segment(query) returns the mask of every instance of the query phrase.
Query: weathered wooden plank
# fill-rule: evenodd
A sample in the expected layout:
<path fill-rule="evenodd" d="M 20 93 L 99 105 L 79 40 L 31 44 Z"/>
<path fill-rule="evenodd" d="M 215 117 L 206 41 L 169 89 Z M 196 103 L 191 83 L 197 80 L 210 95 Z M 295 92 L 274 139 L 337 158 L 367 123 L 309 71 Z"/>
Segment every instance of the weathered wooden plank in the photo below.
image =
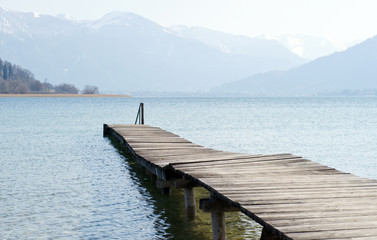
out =
<path fill-rule="evenodd" d="M 268 189 L 255 189 L 251 188 L 247 189 L 237 189 L 237 188 L 230 190 L 228 188 L 225 190 L 218 188 L 216 189 L 224 194 L 236 194 L 240 193 L 257 194 L 277 194 L 281 192 L 284 192 L 288 194 L 295 195 L 299 194 L 320 193 L 335 193 L 342 192 L 349 193 L 354 191 L 367 192 L 377 192 L 377 185 L 372 186 L 368 185 L 362 186 L 359 185 L 346 187 L 348 186 L 340 187 L 328 186 L 312 188 L 305 188 L 303 184 L 303 187 L 299 188 L 276 188 L 276 187 Z"/>
<path fill-rule="evenodd" d="M 260 205 L 250 205 L 242 204 L 242 206 L 253 212 L 258 213 L 287 213 L 310 212 L 327 212 L 329 213 L 335 211 L 342 211 L 361 210 L 359 211 L 368 210 L 377 210 L 377 204 L 368 204 L 364 202 L 364 205 L 361 205 L 362 201 L 357 204 L 350 204 L 347 198 L 347 201 L 341 202 L 338 201 L 334 204 L 328 204 L 329 201 L 325 202 L 326 201 L 319 201 L 316 203 L 312 203 L 308 201 L 310 203 L 299 203 L 288 205 L 290 204 L 275 204 L 265 205 L 261 208 Z M 283 205 L 285 207 L 280 207 Z"/>
<path fill-rule="evenodd" d="M 376 238 L 376 237 L 374 234 L 373 236 L 363 237 L 352 237 L 352 240 L 375 240 Z M 331 238 L 327 238 L 327 240 L 349 240 L 349 238 L 333 238 L 329 237 Z"/>
<path fill-rule="evenodd" d="M 183 150 L 197 148 L 203 148 L 199 146 L 195 147 L 196 146 L 181 147 L 175 146 L 177 147 L 154 147 L 156 148 L 151 147 L 147 147 L 133 148 L 133 149 L 135 152 L 140 151 L 155 151 L 172 150 L 178 150 L 182 149 Z"/>
<path fill-rule="evenodd" d="M 223 158 L 216 156 L 211 155 L 210 158 L 204 159 L 193 159 L 186 162 L 181 162 L 173 164 L 178 169 L 177 165 L 194 166 L 201 166 L 205 167 L 210 163 L 221 163 L 230 164 L 236 162 L 253 161 L 251 162 L 263 161 L 267 162 L 268 161 L 280 161 L 280 160 L 302 158 L 298 156 L 294 156 L 291 154 L 287 154 L 265 155 L 260 155 L 238 154 L 232 153 L 236 156 L 227 156 Z"/>
<path fill-rule="evenodd" d="M 174 152 L 178 153 L 178 154 L 182 152 L 182 153 L 186 152 L 190 153 L 191 152 L 193 153 L 206 151 L 208 153 L 212 153 L 216 151 L 210 148 L 198 147 L 193 146 L 189 146 L 187 147 L 181 147 L 168 149 L 162 150 L 164 149 L 148 150 L 140 150 L 137 152 L 143 153 L 146 155 L 153 155 L 153 156 L 157 154 L 165 154 L 163 153 L 170 154 L 168 153 Z M 217 152 L 219 152 L 218 150 Z M 166 155 L 168 156 L 170 155 Z"/>
<path fill-rule="evenodd" d="M 329 224 L 328 222 L 318 222 L 315 224 L 310 225 L 290 226 L 278 226 L 279 230 L 280 230 L 287 233 L 294 232 L 313 232 L 318 231 L 345 230 L 358 229 L 362 229 L 377 228 L 377 219 L 376 221 L 360 222 L 341 222 L 333 223 Z"/>
<path fill-rule="evenodd" d="M 148 125 L 138 125 L 122 124 L 118 124 L 120 125 L 114 124 L 116 125 L 108 125 L 108 126 L 116 131 L 123 130 L 134 130 L 132 131 L 143 130 L 141 131 L 153 130 L 166 131 L 162 129 L 157 127 L 153 127 Z"/>
<path fill-rule="evenodd" d="M 128 137 L 131 136 L 141 136 L 145 137 L 158 135 L 169 136 L 179 137 L 179 135 L 159 129 L 137 129 L 133 130 L 125 129 L 117 129 L 116 131 L 120 134 L 122 135 L 123 134 Z"/>
<path fill-rule="evenodd" d="M 316 189 L 303 190 L 301 191 L 297 190 L 293 190 L 277 189 L 273 191 L 260 191 L 262 192 L 246 190 L 242 191 L 225 191 L 216 189 L 218 192 L 230 198 L 235 198 L 243 196 L 254 196 L 252 195 L 259 196 L 259 195 L 266 196 L 271 195 L 275 196 L 290 195 L 297 195 L 304 196 L 309 195 L 313 196 L 320 195 L 328 195 L 327 193 L 331 192 L 332 195 L 338 195 L 339 197 L 343 196 L 340 194 L 351 194 L 356 192 L 359 194 L 365 193 L 368 194 L 372 194 L 376 192 L 377 192 L 377 188 L 363 189 L 350 188 L 346 189 L 340 189 L 332 188 L 332 191 L 320 189 Z"/>
<path fill-rule="evenodd" d="M 352 183 L 346 183 L 340 182 L 332 184 L 325 183 L 313 184 L 305 184 L 305 183 L 293 185 L 291 184 L 281 184 L 277 186 L 272 185 L 268 184 L 264 185 L 259 184 L 259 185 L 255 184 L 251 185 L 246 182 L 243 183 L 232 183 L 228 184 L 220 183 L 215 183 L 211 186 L 215 186 L 218 191 L 220 191 L 224 194 L 230 193 L 229 194 L 241 192 L 245 192 L 254 193 L 255 191 L 259 192 L 280 191 L 280 189 L 285 191 L 298 192 L 317 190 L 324 190 L 329 192 L 340 189 L 345 190 L 349 190 L 363 188 L 377 188 L 377 183 L 358 183 L 360 182 Z"/>
<path fill-rule="evenodd" d="M 192 143 L 182 138 L 172 137 L 168 137 L 164 138 L 162 137 L 160 138 L 131 138 L 127 139 L 127 141 L 129 144 L 136 143 Z"/>
<path fill-rule="evenodd" d="M 182 162 L 195 161 L 206 161 L 210 160 L 221 159 L 236 158 L 244 156 L 243 154 L 238 154 L 222 152 L 214 152 L 214 153 L 207 154 L 209 153 L 190 154 L 179 156 L 148 156 L 148 159 L 152 162 L 161 163 L 165 162 L 167 164 L 171 163 L 174 164 Z"/>
<path fill-rule="evenodd" d="M 263 173 L 260 174 L 254 173 L 251 175 L 238 175 L 238 178 L 233 180 L 235 183 L 239 182 L 243 182 L 247 180 L 251 182 L 251 184 L 255 183 L 262 184 L 267 183 L 265 184 L 283 183 L 300 184 L 300 181 L 304 182 L 305 181 L 309 183 L 314 183 L 318 182 L 319 183 L 328 181 L 331 182 L 354 182 L 352 183 L 358 182 L 363 183 L 361 182 L 370 183 L 374 181 L 368 179 L 356 178 L 351 174 L 334 174 L 326 175 L 328 174 L 318 175 L 286 175 L 284 179 L 271 178 Z M 211 172 L 207 175 L 203 174 L 196 174 L 200 176 L 201 180 L 210 183 L 214 183 L 222 181 L 224 179 L 231 179 L 236 174 L 229 172 L 231 173 L 224 172 L 224 175 L 222 175 Z M 217 177 L 211 177 L 215 175 Z"/>
<path fill-rule="evenodd" d="M 228 194 L 225 195 L 229 197 L 238 202 L 242 204 L 247 204 L 248 201 L 267 200 L 291 200 L 314 199 L 332 199 L 336 200 L 342 198 L 352 198 L 365 197 L 363 198 L 372 197 L 377 197 L 377 192 L 365 192 L 353 191 L 349 193 L 345 192 L 331 193 L 327 194 L 319 193 L 314 193 L 295 195 L 290 195 L 292 194 L 282 192 L 278 194 L 252 194 L 248 193 Z"/>
<path fill-rule="evenodd" d="M 140 148 L 156 148 L 163 147 L 161 148 L 168 147 L 188 147 L 192 146 L 197 147 L 203 147 L 201 146 L 196 144 L 190 143 L 133 143 L 132 146 L 133 149 Z"/>
<path fill-rule="evenodd" d="M 161 148 L 163 147 L 157 148 L 133 148 L 136 153 L 142 155 L 147 156 L 151 154 L 156 155 L 171 155 L 172 153 L 175 155 L 176 155 L 194 152 L 213 152 L 209 150 L 204 149 L 206 148 L 200 147 L 190 146 L 186 147 L 182 146 L 184 147 L 169 147 Z"/>
<path fill-rule="evenodd" d="M 370 228 L 368 229 L 353 229 L 349 230 L 347 229 L 335 231 L 321 231 L 307 232 L 285 233 L 287 236 L 293 239 L 300 239 L 304 240 L 311 239 L 326 239 L 333 238 L 331 239 L 341 238 L 345 238 L 352 239 L 356 237 L 360 237 L 377 236 L 377 229 Z"/>
<path fill-rule="evenodd" d="M 255 174 L 255 179 L 262 182 L 263 178 L 267 181 L 268 177 L 273 178 L 280 178 L 291 177 L 291 175 L 296 175 L 296 179 L 302 176 L 304 181 L 310 182 L 310 177 L 314 178 L 318 176 L 322 178 L 325 182 L 326 179 L 325 176 L 330 175 L 339 175 L 341 176 L 346 175 L 335 170 L 327 169 L 321 169 L 310 171 L 300 171 L 294 170 L 280 171 L 282 172 L 276 171 L 269 171 L 264 174 L 251 172 L 237 169 L 232 169 L 240 172 L 237 173 L 224 171 L 220 172 L 211 172 L 207 173 L 199 171 L 196 172 L 192 171 L 188 171 L 184 173 L 191 175 L 196 178 L 200 179 L 211 178 L 223 179 L 218 181 L 224 181 L 227 179 L 235 178 L 244 174 Z M 253 177 L 245 178 L 244 177 L 239 181 L 243 180 L 247 180 L 252 181 Z M 183 173 L 185 171 L 179 171 Z"/>
<path fill-rule="evenodd" d="M 299 227 L 304 226 L 312 226 L 324 224 L 326 225 L 337 224 L 341 225 L 344 224 L 350 224 L 354 223 L 359 224 L 363 224 L 371 222 L 377 222 L 377 215 L 367 216 L 357 216 L 349 215 L 347 216 L 330 217 L 322 217 L 319 222 L 318 218 L 314 218 L 302 219 L 304 218 L 296 219 L 274 220 L 269 220 L 269 224 L 273 225 L 271 226 L 279 227 L 279 229 L 283 227 L 290 227 L 295 226 Z"/>
<path fill-rule="evenodd" d="M 191 149 L 178 149 L 158 150 L 150 150 L 152 151 L 146 150 L 140 150 L 134 151 L 139 155 L 145 157 L 143 158 L 147 157 L 147 158 L 152 155 L 155 156 L 181 156 L 185 155 L 202 154 L 209 154 L 217 152 L 219 152 L 211 149 L 201 148 L 193 148 Z"/>
<path fill-rule="evenodd" d="M 274 219 L 312 219 L 317 218 L 320 223 L 321 219 L 322 218 L 339 217 L 350 216 L 348 215 L 359 216 L 376 216 L 377 214 L 377 209 L 366 209 L 362 210 L 356 209 L 357 210 L 349 209 L 351 210 L 330 211 L 320 212 L 322 211 L 314 212 L 298 212 L 300 211 L 294 212 L 279 212 L 269 213 L 271 212 L 266 213 L 262 211 L 258 211 L 258 210 L 252 212 L 255 214 L 259 217 L 265 219 L 266 221 Z"/>
<path fill-rule="evenodd" d="M 351 174 L 342 174 L 320 175 L 315 175 L 316 179 L 313 182 L 313 175 L 288 175 L 283 179 L 270 178 L 268 175 L 254 173 L 246 176 L 242 175 L 229 184 L 235 184 L 244 185 L 249 181 L 251 185 L 249 186 L 256 186 L 272 184 L 284 184 L 299 185 L 304 182 L 308 184 L 324 183 L 328 182 L 329 184 L 338 183 L 377 183 L 371 180 L 365 179 L 361 179 L 353 178 Z M 206 175 L 201 174 L 201 181 L 208 183 L 215 184 L 220 183 L 224 180 L 228 180 L 232 179 L 232 172 L 228 175 L 212 177 L 215 173 L 210 173 Z"/>
<path fill-rule="evenodd" d="M 318 165 L 302 158 L 294 156 L 275 156 L 271 157 L 259 156 L 261 157 L 253 156 L 232 159 L 220 161 L 219 160 L 215 161 L 209 161 L 180 163 L 174 165 L 176 169 L 181 169 L 185 168 L 186 169 L 190 168 L 193 169 L 198 168 L 203 169 L 210 168 L 214 166 L 219 167 L 231 167 L 231 165 L 242 166 L 276 166 L 302 162 L 306 164 L 313 165 Z"/>
<path fill-rule="evenodd" d="M 233 202 L 241 205 L 246 209 L 252 209 L 252 207 L 249 208 L 248 206 L 258 205 L 265 204 L 272 204 L 270 205 L 279 204 L 285 204 L 292 203 L 303 204 L 309 201 L 310 199 L 310 203 L 315 203 L 324 201 L 331 201 L 331 198 L 327 198 L 312 199 L 308 198 L 304 199 L 294 199 L 296 200 L 288 199 L 267 199 L 257 200 L 251 199 L 247 200 L 241 198 L 242 202 L 237 201 L 237 199 L 229 196 L 228 197 L 224 195 L 224 197 L 226 197 Z M 351 201 L 355 199 L 356 198 L 351 198 L 347 197 L 349 198 L 343 198 L 333 199 L 332 201 Z M 367 198 L 371 201 L 377 201 L 377 197 L 369 197 Z"/>
<path fill-rule="evenodd" d="M 239 154 L 223 152 L 215 152 L 217 153 L 207 154 L 196 154 L 180 156 L 161 156 L 157 157 L 151 156 L 147 156 L 150 161 L 162 163 L 166 163 L 166 165 L 170 164 L 172 166 L 180 164 L 185 164 L 191 162 L 210 162 L 228 160 L 244 158 L 250 157 L 242 154 Z"/>
<path fill-rule="evenodd" d="M 210 164 L 205 167 L 188 167 L 184 166 L 175 168 L 185 172 L 196 173 L 202 173 L 211 172 L 224 173 L 222 172 L 228 173 L 240 171 L 248 173 L 258 172 L 263 171 L 267 173 L 271 173 L 273 171 L 280 171 L 280 172 L 296 170 L 303 171 L 312 171 L 313 169 L 324 170 L 331 170 L 335 171 L 335 169 L 324 166 L 313 164 L 306 164 L 302 166 L 283 166 L 285 165 L 278 166 L 269 164 L 261 165 L 255 165 L 251 163 L 244 162 L 239 164 L 220 164 L 222 165 Z"/>

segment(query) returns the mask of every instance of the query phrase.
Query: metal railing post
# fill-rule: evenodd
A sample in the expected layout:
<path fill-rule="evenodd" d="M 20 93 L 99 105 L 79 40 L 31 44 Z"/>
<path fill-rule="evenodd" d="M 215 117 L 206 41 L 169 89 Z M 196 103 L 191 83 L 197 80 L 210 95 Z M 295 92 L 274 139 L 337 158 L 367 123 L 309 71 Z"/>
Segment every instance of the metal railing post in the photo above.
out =
<path fill-rule="evenodd" d="M 135 122 L 136 125 L 138 121 L 139 119 L 139 124 L 144 124 L 144 103 L 140 103 L 138 111 Z"/>
<path fill-rule="evenodd" d="M 141 124 L 144 124 L 144 103 L 140 103 L 141 115 Z"/>

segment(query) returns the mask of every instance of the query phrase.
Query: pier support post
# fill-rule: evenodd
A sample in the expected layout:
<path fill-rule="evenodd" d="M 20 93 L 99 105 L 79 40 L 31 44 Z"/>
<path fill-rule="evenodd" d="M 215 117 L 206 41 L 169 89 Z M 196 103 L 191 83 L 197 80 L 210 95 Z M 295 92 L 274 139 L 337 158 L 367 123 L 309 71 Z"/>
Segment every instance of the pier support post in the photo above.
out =
<path fill-rule="evenodd" d="M 184 196 L 186 213 L 189 218 L 195 218 L 196 216 L 196 211 L 195 196 L 193 187 L 188 187 L 184 188 Z"/>
<path fill-rule="evenodd" d="M 161 189 L 166 192 L 164 193 L 170 192 L 171 187 L 175 187 L 177 189 L 184 189 L 184 196 L 186 213 L 189 218 L 195 218 L 196 216 L 196 202 L 195 198 L 194 187 L 195 187 L 199 186 L 191 180 L 189 179 L 184 178 L 182 179 L 177 179 L 165 181 L 157 180 L 156 183 L 157 188 Z"/>
<path fill-rule="evenodd" d="M 230 212 L 239 211 L 239 209 L 231 206 L 224 202 L 218 199 L 215 195 L 211 193 L 210 199 L 200 199 L 200 209 L 201 209 L 205 212 L 210 212 L 211 214 L 212 229 L 213 239 L 216 240 L 226 240 L 226 233 L 225 216 L 225 212 Z"/>
<path fill-rule="evenodd" d="M 211 217 L 212 229 L 213 240 L 226 240 L 226 232 L 225 219 L 225 215 L 223 209 L 220 207 L 214 207 L 210 209 L 211 213 Z M 210 200 L 214 201 L 218 201 L 218 200 L 214 194 L 212 192 L 210 195 Z"/>
<path fill-rule="evenodd" d="M 225 215 L 223 211 L 216 210 L 212 210 L 211 213 L 212 230 L 213 240 L 226 240 L 226 232 L 225 219 Z"/>

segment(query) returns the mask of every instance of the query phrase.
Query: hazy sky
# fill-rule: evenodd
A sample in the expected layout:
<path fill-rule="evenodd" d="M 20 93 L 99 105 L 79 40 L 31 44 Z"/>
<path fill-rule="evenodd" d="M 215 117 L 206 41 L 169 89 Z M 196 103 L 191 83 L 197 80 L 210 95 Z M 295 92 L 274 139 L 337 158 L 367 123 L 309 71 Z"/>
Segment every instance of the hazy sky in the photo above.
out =
<path fill-rule="evenodd" d="M 262 34 L 281 35 L 287 33 L 329 37 L 334 39 L 348 41 L 367 38 L 377 34 L 377 0 L 371 0 L 251 0 L 0 0 L 0 6 L 13 10 L 26 11 L 34 11 L 54 15 L 65 13 L 77 19 L 97 19 L 109 12 L 116 10 L 133 12 L 163 25 L 178 25 L 201 26 L 230 33 L 247 35 L 252 37 Z"/>

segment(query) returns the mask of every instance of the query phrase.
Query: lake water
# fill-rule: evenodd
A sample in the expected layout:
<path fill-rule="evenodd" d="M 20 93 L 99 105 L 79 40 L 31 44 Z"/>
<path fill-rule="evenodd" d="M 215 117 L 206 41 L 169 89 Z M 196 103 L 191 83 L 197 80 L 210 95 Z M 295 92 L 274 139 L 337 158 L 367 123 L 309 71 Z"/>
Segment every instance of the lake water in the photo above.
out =
<path fill-rule="evenodd" d="M 97 98 L 0 98 L 0 239 L 211 239 L 209 214 L 199 212 L 199 217 L 192 222 L 185 217 L 182 191 L 176 190 L 169 196 L 163 195 L 140 167 L 124 154 L 108 139 L 102 136 L 103 124 L 134 123 L 139 102 L 145 102 L 146 124 L 162 127 L 198 144 L 221 150 L 249 153 L 293 153 L 314 161 L 365 177 L 377 179 L 377 98 L 373 97 L 335 98 Z M 260 228 L 246 217 L 237 213 L 227 214 L 228 238 L 233 239 L 259 239 Z M 197 189 L 198 198 L 208 196 L 207 191 Z"/>

